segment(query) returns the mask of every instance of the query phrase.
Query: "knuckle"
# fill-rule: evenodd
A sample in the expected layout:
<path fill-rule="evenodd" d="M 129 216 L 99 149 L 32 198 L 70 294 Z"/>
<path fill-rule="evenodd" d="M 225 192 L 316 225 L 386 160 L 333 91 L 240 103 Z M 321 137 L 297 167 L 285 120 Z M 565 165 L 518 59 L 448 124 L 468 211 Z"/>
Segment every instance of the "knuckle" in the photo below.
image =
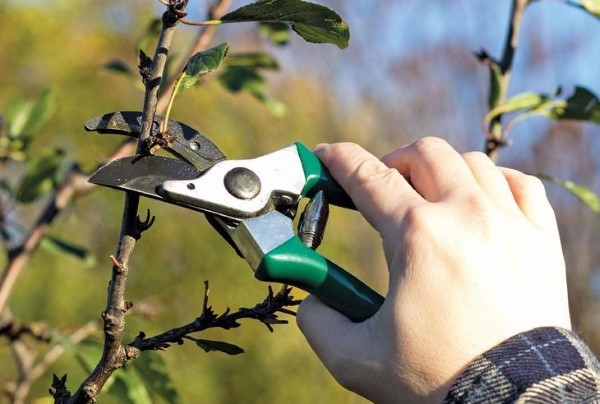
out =
<path fill-rule="evenodd" d="M 526 174 L 521 177 L 522 187 L 530 192 L 534 192 L 540 194 L 545 194 L 546 192 L 545 187 L 541 179 L 535 176 Z"/>
<path fill-rule="evenodd" d="M 468 162 L 475 162 L 473 163 L 482 162 L 491 162 L 491 161 L 488 156 L 484 153 L 480 151 L 472 151 L 462 154 L 463 159 Z"/>
<path fill-rule="evenodd" d="M 443 139 L 436 137 L 428 136 L 419 139 L 413 143 L 414 150 L 418 153 L 426 153 L 430 152 L 430 150 L 434 149 L 443 148 L 447 148 L 451 146 Z"/>
<path fill-rule="evenodd" d="M 387 189 L 381 187 L 390 182 L 396 173 L 395 170 L 391 169 L 376 160 L 364 159 L 357 163 L 353 173 L 354 179 L 351 185 L 352 188 L 370 188 L 372 185 L 376 189 Z"/>

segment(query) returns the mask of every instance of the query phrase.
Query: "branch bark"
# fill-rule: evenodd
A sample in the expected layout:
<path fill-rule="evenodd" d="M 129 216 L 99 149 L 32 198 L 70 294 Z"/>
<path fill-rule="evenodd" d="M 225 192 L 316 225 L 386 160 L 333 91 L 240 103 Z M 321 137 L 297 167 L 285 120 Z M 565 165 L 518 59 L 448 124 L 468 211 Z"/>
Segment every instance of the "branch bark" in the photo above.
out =
<path fill-rule="evenodd" d="M 122 340 L 125 327 L 125 315 L 132 304 L 125 300 L 125 294 L 129 271 L 129 261 L 137 241 L 141 235 L 137 214 L 139 202 L 139 195 L 132 193 L 126 193 L 125 197 L 121 227 L 117 250 L 113 260 L 112 275 L 108 289 L 107 305 L 102 314 L 104 337 L 104 346 L 102 355 L 99 362 L 95 368 L 69 400 L 70 403 L 87 403 L 94 402 L 110 375 L 128 360 L 127 354 L 122 344 Z M 137 149 L 137 154 L 146 152 L 145 146 L 150 141 L 158 98 L 158 93 L 175 28 L 185 9 L 186 2 L 170 5 L 162 17 L 162 28 L 151 65 L 147 67 L 144 57 L 140 54 L 140 72 L 146 87 L 141 131 Z"/>
<path fill-rule="evenodd" d="M 501 72 L 501 77 L 499 91 L 498 106 L 507 101 L 508 91 L 511 76 L 512 68 L 514 57 L 519 41 L 521 30 L 523 17 L 526 7 L 534 0 L 512 0 L 511 12 L 510 16 L 509 25 L 504 45 L 502 59 L 497 62 Z M 501 115 L 492 120 L 488 132 L 490 136 L 486 141 L 484 151 L 493 161 L 497 161 L 500 149 L 506 144 L 504 138 L 501 121 L 503 116 Z"/>
<path fill-rule="evenodd" d="M 188 52 L 189 56 L 208 48 L 219 26 L 212 26 L 203 26 L 198 32 L 196 39 L 193 43 Z M 218 19 L 223 16 L 232 4 L 233 0 L 216 0 L 210 8 L 208 14 L 208 20 L 213 20 Z M 173 90 L 177 79 L 177 75 L 174 75 L 169 81 L 165 87 L 164 94 L 170 94 Z M 168 97 L 161 97 L 158 102 L 157 109 L 161 114 L 166 108 L 169 100 Z M 181 71 L 185 68 L 188 58 L 184 58 L 179 66 L 178 71 Z"/>

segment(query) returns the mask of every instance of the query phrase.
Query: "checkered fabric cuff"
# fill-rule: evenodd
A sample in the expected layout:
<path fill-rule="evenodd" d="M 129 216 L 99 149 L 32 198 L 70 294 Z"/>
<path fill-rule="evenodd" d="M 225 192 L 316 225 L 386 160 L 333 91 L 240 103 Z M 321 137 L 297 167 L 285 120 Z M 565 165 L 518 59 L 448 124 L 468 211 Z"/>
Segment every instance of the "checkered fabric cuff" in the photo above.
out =
<path fill-rule="evenodd" d="M 595 356 L 583 342 L 571 331 L 551 327 L 535 329 L 515 336 L 488 351 L 471 363 L 466 370 L 453 385 L 443 403 L 589 403 L 600 403 L 600 364 Z"/>

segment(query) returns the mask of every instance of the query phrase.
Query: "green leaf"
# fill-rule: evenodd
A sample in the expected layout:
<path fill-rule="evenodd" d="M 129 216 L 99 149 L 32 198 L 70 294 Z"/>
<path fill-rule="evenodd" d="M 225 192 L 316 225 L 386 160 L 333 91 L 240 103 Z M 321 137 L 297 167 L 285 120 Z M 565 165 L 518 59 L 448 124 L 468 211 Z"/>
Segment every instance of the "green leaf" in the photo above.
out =
<path fill-rule="evenodd" d="M 57 105 L 55 92 L 50 89 L 46 89 L 41 93 L 33 103 L 26 123 L 23 132 L 28 135 L 37 132 L 55 113 Z"/>
<path fill-rule="evenodd" d="M 149 22 L 144 31 L 138 40 L 135 47 L 135 53 L 137 57 L 139 49 L 146 51 L 146 53 L 150 53 L 148 49 L 150 44 L 157 39 L 160 34 L 162 26 L 162 22 L 160 18 L 154 18 Z"/>
<path fill-rule="evenodd" d="M 260 22 L 259 25 L 259 32 L 270 40 L 273 44 L 280 46 L 286 45 L 289 41 L 290 37 L 290 25 L 286 23 L 281 23 L 275 22 L 271 23 L 267 22 Z"/>
<path fill-rule="evenodd" d="M 580 6 L 585 10 L 596 17 L 600 18 L 600 0 L 580 0 Z"/>
<path fill-rule="evenodd" d="M 572 193 L 576 197 L 586 206 L 593 211 L 600 214 L 600 197 L 597 195 L 590 189 L 580 184 L 575 183 L 571 181 L 566 181 L 550 175 L 544 174 L 538 174 L 538 177 L 548 180 L 563 187 Z"/>
<path fill-rule="evenodd" d="M 581 86 L 577 86 L 573 94 L 563 102 L 554 107 L 551 111 L 549 115 L 551 118 L 561 120 L 579 120 L 588 121 L 596 124 L 600 124 L 600 101 L 596 95 L 589 90 Z"/>
<path fill-rule="evenodd" d="M 490 111 L 488 113 L 484 118 L 483 124 L 487 128 L 492 120 L 500 115 L 514 112 L 536 110 L 544 106 L 549 102 L 552 101 L 552 96 L 544 94 L 532 92 L 525 92 L 520 94 L 519 94 L 512 97 L 502 104 L 497 106 Z"/>
<path fill-rule="evenodd" d="M 11 101 L 7 107 L 5 115 L 7 131 L 9 138 L 14 139 L 35 133 L 49 120 L 56 110 L 56 103 L 55 94 L 52 90 L 46 89 L 33 101 L 26 101 L 22 99 L 16 99 Z"/>
<path fill-rule="evenodd" d="M 312 43 L 332 43 L 342 49 L 348 46 L 350 35 L 349 28 L 339 15 L 332 10 L 321 5 L 299 0 L 260 0 L 254 3 L 242 7 L 223 16 L 220 21 L 224 23 L 243 22 L 251 22 L 286 23 L 291 25 L 292 29 L 305 40 Z"/>
<path fill-rule="evenodd" d="M 40 246 L 47 251 L 58 254 L 66 254 L 79 260 L 87 267 L 92 267 L 95 263 L 95 257 L 86 249 L 76 245 L 57 238 L 52 236 L 47 235 L 40 241 Z"/>
<path fill-rule="evenodd" d="M 118 398 L 119 402 L 125 404 L 152 404 L 152 400 L 144 382 L 135 368 L 131 364 L 127 364 L 115 372 L 115 380 L 109 391 L 110 394 Z"/>
<path fill-rule="evenodd" d="M 190 58 L 184 70 L 178 80 L 174 91 L 176 94 L 181 92 L 195 84 L 201 77 L 218 68 L 221 63 L 228 53 L 228 43 L 224 43 L 210 49 L 197 53 Z"/>
<path fill-rule="evenodd" d="M 131 363 L 135 368 L 140 376 L 144 381 L 147 388 L 167 402 L 174 404 L 179 404 L 181 400 L 170 376 L 166 364 L 161 355 L 153 352 L 144 352 L 140 357 Z"/>
<path fill-rule="evenodd" d="M 243 90 L 248 92 L 261 102 L 276 116 L 281 116 L 285 114 L 286 110 L 285 105 L 269 96 L 266 92 L 266 80 L 260 75 L 256 69 L 244 67 L 230 67 L 219 76 L 221 84 L 231 91 L 235 93 Z"/>
<path fill-rule="evenodd" d="M 57 332 L 53 334 L 53 339 L 59 342 L 65 347 L 66 351 L 71 354 L 86 373 L 91 373 L 98 363 L 103 353 L 103 343 L 99 340 L 95 338 L 88 338 L 82 341 L 78 344 L 74 344 L 68 337 Z M 113 385 L 116 377 L 116 373 L 113 373 L 106 382 L 103 387 L 103 391 L 109 391 Z"/>
<path fill-rule="evenodd" d="M 137 77 L 136 73 L 128 64 L 123 61 L 119 60 L 112 60 L 104 65 L 103 64 L 102 69 L 112 72 L 124 75 L 128 77 Z"/>
<path fill-rule="evenodd" d="M 228 343 L 220 341 L 207 340 L 203 339 L 195 340 L 196 344 L 206 352 L 217 351 L 225 353 L 229 355 L 236 355 L 244 353 L 244 350 L 238 346 Z"/>
<path fill-rule="evenodd" d="M 57 181 L 57 177 L 60 171 L 64 157 L 64 152 L 60 150 L 52 150 L 50 152 L 34 158 L 30 159 L 27 164 L 24 176 L 19 185 L 17 190 L 16 197 L 17 201 L 24 203 L 31 203 L 43 195 L 53 190 Z"/>
<path fill-rule="evenodd" d="M 265 52 L 252 52 L 250 53 L 241 53 L 229 55 L 226 62 L 226 66 L 237 67 L 245 67 L 266 69 L 273 70 L 279 70 L 279 65 L 276 59 L 272 55 Z"/>
<path fill-rule="evenodd" d="M 19 98 L 20 99 L 14 99 L 10 101 L 6 108 L 5 116 L 7 133 L 10 139 L 14 139 L 18 138 L 23 134 L 23 130 L 27 122 L 31 109 L 31 105 L 24 100 Z"/>

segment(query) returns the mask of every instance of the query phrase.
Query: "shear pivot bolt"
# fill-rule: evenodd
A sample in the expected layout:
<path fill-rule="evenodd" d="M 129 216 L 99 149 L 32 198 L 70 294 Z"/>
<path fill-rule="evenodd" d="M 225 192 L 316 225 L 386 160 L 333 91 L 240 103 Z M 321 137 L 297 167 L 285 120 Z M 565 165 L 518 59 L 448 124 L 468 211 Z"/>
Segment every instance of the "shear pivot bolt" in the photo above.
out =
<path fill-rule="evenodd" d="M 244 167 L 236 167 L 227 173 L 224 178 L 224 183 L 225 187 L 230 194 L 236 198 L 245 200 L 253 198 L 259 194 L 261 187 L 260 178 L 251 170 Z"/>

